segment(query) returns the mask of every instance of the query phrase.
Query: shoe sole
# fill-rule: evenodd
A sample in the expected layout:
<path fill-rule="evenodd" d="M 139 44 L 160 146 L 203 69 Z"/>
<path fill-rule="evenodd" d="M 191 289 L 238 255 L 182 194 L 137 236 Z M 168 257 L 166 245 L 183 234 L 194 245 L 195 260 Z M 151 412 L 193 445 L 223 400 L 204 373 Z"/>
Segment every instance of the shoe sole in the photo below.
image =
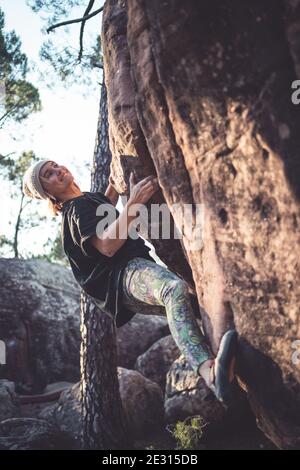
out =
<path fill-rule="evenodd" d="M 224 334 L 221 341 L 220 346 L 215 362 L 215 393 L 218 400 L 224 403 L 229 405 L 232 401 L 232 386 L 234 382 L 234 377 L 235 359 L 237 348 L 237 334 L 235 330 L 230 330 Z"/>

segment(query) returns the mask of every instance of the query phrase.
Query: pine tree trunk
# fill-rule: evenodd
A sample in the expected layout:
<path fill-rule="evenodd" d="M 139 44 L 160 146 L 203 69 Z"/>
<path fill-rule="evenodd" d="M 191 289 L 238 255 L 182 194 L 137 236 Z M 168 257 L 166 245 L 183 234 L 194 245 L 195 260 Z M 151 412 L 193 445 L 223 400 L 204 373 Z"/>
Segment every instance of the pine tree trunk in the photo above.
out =
<path fill-rule="evenodd" d="M 91 298 L 82 291 L 81 298 L 81 333 L 82 337 L 81 348 L 81 392 L 83 419 L 83 445 L 85 449 L 128 449 L 131 445 L 126 435 L 126 425 L 119 390 L 117 371 L 116 328 L 113 321 L 94 304 Z M 109 149 L 108 134 L 107 103 L 105 86 L 103 81 L 101 96 L 96 144 L 94 152 L 94 156 L 91 187 L 91 191 L 100 191 L 104 192 L 108 184 L 109 170 L 111 159 L 111 154 Z"/>

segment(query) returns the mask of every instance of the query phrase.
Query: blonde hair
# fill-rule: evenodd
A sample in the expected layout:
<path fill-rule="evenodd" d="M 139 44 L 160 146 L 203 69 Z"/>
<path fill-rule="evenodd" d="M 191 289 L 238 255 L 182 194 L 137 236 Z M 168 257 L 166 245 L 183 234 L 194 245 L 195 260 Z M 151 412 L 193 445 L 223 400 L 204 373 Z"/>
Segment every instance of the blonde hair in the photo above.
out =
<path fill-rule="evenodd" d="M 61 213 L 62 209 L 62 203 L 61 203 L 50 198 L 47 199 L 48 203 L 48 208 L 52 216 L 57 216 Z"/>
<path fill-rule="evenodd" d="M 64 203 L 57 201 L 59 200 L 54 199 L 54 197 L 49 197 L 47 198 L 48 204 L 48 208 L 52 216 L 58 216 L 62 211 L 62 204 Z M 80 189 L 77 183 L 74 181 L 75 186 L 79 189 Z"/>

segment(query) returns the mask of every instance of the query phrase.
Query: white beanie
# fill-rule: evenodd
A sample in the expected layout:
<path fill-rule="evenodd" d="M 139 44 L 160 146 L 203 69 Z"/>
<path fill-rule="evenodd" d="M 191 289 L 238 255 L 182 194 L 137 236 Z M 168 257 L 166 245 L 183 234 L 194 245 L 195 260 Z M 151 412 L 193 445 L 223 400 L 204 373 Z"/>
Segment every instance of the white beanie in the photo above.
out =
<path fill-rule="evenodd" d="M 23 193 L 29 197 L 33 198 L 42 199 L 46 199 L 50 197 L 54 199 L 56 198 L 45 192 L 40 181 L 39 174 L 42 167 L 45 163 L 52 160 L 43 159 L 37 162 L 30 166 L 26 171 L 23 177 Z"/>

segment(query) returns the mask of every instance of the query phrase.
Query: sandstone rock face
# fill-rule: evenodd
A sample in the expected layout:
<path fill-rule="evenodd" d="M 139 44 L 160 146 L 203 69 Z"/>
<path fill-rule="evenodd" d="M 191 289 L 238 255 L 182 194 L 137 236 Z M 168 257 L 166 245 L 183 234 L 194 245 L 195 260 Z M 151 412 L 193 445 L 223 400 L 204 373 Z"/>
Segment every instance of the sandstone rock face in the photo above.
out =
<path fill-rule="evenodd" d="M 34 392 L 39 392 L 49 383 L 62 380 L 76 382 L 79 378 L 80 324 L 80 292 L 71 272 L 67 269 L 58 265 L 39 260 L 0 259 L 0 266 L 1 280 L 0 287 L 1 305 L 0 328 L 0 339 L 5 342 L 7 351 L 7 364 L 0 367 L 0 376 L 15 381 L 18 386 Z"/>
<path fill-rule="evenodd" d="M 291 84 L 299 75 L 299 1 L 247 1 L 213 0 L 208 3 L 195 0 L 179 1 L 113 0 L 106 3 L 102 36 L 111 128 L 111 146 L 116 176 L 120 188 L 125 192 L 128 186 L 128 173 L 131 168 L 139 168 L 139 177 L 149 174 L 154 166 L 162 192 L 152 202 L 166 201 L 176 225 L 180 227 L 183 222 L 175 205 L 192 204 L 192 224 L 197 230 L 184 233 L 180 246 L 170 253 L 170 240 L 159 240 L 160 256 L 169 267 L 185 277 L 190 265 L 199 302 L 203 310 L 205 328 L 215 352 L 225 330 L 234 325 L 241 337 L 239 368 L 240 383 L 245 388 L 261 429 L 281 448 L 292 448 L 300 446 L 300 365 L 293 358 L 295 341 L 300 339 L 299 288 L 300 231 L 300 170 L 299 159 L 300 137 L 300 106 L 293 105 Z M 128 156 L 126 170 L 121 169 L 122 154 Z M 200 228 L 197 224 L 199 212 L 201 216 Z M 200 234 L 203 243 L 198 244 Z"/>
<path fill-rule="evenodd" d="M 120 194 L 125 196 L 129 196 L 129 178 L 131 169 L 135 171 L 137 180 L 141 179 L 149 174 L 155 174 L 156 171 L 136 113 L 134 86 L 131 74 L 130 56 L 127 44 L 127 26 L 126 3 L 121 0 L 113 0 L 106 3 L 106 9 L 103 19 L 103 52 L 107 59 L 104 63 L 106 81 L 108 85 L 108 108 L 110 147 L 112 154 L 111 172 L 117 189 Z M 184 277 L 193 287 L 193 281 L 190 267 L 185 259 L 178 260 L 177 253 L 182 251 L 180 240 L 172 238 L 163 242 L 159 238 L 151 240 L 160 259 L 176 272 Z M 158 220 L 153 221 L 150 215 L 143 218 L 149 223 L 149 233 L 153 230 L 157 230 Z M 164 200 L 160 190 L 151 199 L 152 203 L 161 204 Z M 174 233 L 174 221 L 172 215 L 166 206 L 170 219 L 170 232 Z M 143 223 L 139 231 L 144 238 L 149 238 L 149 234 L 143 230 Z"/>

